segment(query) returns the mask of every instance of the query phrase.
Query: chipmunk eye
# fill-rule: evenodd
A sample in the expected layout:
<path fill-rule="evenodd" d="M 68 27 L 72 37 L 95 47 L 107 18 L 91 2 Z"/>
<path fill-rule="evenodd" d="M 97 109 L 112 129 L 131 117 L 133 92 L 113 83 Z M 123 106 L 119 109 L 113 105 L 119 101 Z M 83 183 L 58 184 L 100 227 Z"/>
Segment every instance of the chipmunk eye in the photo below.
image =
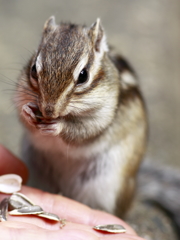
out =
<path fill-rule="evenodd" d="M 38 80 L 37 70 L 36 69 L 36 65 L 34 64 L 31 69 L 31 77 L 36 80 Z"/>
<path fill-rule="evenodd" d="M 88 79 L 88 73 L 85 67 L 80 73 L 78 78 L 77 85 L 79 85 L 85 83 Z"/>

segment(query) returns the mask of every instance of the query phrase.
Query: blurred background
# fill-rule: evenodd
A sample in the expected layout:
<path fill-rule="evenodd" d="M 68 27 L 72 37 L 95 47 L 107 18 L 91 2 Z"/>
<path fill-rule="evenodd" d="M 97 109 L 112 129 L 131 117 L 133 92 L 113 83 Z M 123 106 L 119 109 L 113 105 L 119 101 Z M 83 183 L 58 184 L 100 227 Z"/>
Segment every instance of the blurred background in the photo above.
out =
<path fill-rule="evenodd" d="M 38 0 L 34 1 L 24 0 L 0 0 L 0 142 L 19 156 L 20 140 L 23 132 L 22 127 L 19 123 L 14 105 L 12 99 L 14 86 L 21 69 L 38 45 L 45 20 L 52 15 L 56 15 L 56 22 L 69 21 L 82 24 L 90 25 L 95 21 L 97 17 L 100 17 L 105 28 L 109 43 L 128 59 L 138 74 L 148 110 L 150 127 L 149 138 L 149 144 L 146 159 L 161 164 L 167 164 L 176 168 L 180 168 L 179 158 L 180 160 L 180 129 L 179 125 L 180 121 L 180 110 L 179 106 L 180 100 L 180 14 L 180 0 L 115 0 L 77 0 L 73 1 L 69 0 Z"/>

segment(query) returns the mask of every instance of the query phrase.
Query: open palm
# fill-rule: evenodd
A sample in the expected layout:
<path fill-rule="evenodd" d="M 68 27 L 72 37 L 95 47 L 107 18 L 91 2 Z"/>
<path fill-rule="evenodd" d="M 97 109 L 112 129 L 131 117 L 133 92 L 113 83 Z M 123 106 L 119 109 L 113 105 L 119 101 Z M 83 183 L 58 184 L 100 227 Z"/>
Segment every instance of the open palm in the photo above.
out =
<path fill-rule="evenodd" d="M 66 225 L 62 228 L 60 228 L 60 224 L 49 221 L 33 216 L 28 216 L 24 217 L 20 216 L 8 216 L 8 222 L 0 222 L 0 232 L 3 240 L 30 240 L 34 239 L 43 240 L 49 239 L 56 240 L 105 240 L 114 240 L 118 239 L 123 240 L 144 240 L 137 236 L 131 227 L 130 227 L 123 221 L 116 217 L 101 211 L 94 210 L 73 200 L 68 199 L 64 197 L 43 192 L 39 190 L 24 186 L 21 192 L 31 199 L 36 204 L 41 206 L 45 211 L 57 214 L 60 218 L 67 219 Z M 20 175 L 25 179 L 27 178 L 27 171 L 24 165 L 8 151 L 4 147 L 0 146 L 0 174 L 12 173 L 16 173 Z M 119 234 L 110 234 L 96 231 L 92 227 L 101 224 L 122 224 L 128 232 Z M 0 200 L 8 196 L 0 193 Z"/>

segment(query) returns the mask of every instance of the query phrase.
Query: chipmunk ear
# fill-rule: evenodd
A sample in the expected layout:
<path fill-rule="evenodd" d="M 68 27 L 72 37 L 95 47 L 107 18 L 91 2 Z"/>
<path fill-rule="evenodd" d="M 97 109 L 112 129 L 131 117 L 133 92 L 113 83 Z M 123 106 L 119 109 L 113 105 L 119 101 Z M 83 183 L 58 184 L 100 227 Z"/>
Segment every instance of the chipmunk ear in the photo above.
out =
<path fill-rule="evenodd" d="M 106 36 L 104 32 L 103 27 L 102 27 L 100 19 L 98 18 L 95 23 L 91 26 L 89 32 L 89 36 L 91 39 L 94 45 L 95 51 L 102 53 L 102 52 L 106 52 L 108 51 L 108 47 L 106 41 Z"/>
<path fill-rule="evenodd" d="M 55 18 L 56 17 L 52 16 L 45 22 L 44 27 L 44 31 L 43 32 L 45 35 L 51 32 L 52 31 L 54 31 L 56 29 L 57 25 L 55 21 Z"/>

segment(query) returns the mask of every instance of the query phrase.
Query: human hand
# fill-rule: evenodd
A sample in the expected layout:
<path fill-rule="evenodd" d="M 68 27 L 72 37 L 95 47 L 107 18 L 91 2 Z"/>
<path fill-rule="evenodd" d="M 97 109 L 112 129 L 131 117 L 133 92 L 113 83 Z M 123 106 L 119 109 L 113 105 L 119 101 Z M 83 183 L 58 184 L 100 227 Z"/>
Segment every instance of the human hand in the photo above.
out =
<path fill-rule="evenodd" d="M 61 230 L 59 223 L 53 223 L 52 221 L 48 221 L 35 216 L 8 216 L 8 222 L 0 222 L 0 228 L 1 236 L 3 236 L 3 240 L 25 239 L 27 240 L 35 238 L 39 240 L 51 239 L 55 240 L 57 239 L 70 240 L 80 240 L 84 239 L 89 240 L 144 240 L 137 236 L 131 227 L 130 227 L 123 221 L 116 217 L 106 213 L 99 211 L 91 209 L 84 205 L 64 197 L 43 192 L 39 190 L 23 186 L 21 192 L 31 199 L 34 203 L 41 206 L 45 211 L 50 212 L 56 214 L 61 218 L 68 219 L 66 224 Z M 0 147 L 1 174 L 10 173 L 17 173 L 21 174 L 21 171 L 15 169 L 20 166 L 21 162 L 16 163 L 18 160 L 13 156 L 7 150 L 2 147 Z M 93 230 L 92 227 L 100 224 L 118 224 L 122 225 L 126 228 L 127 232 L 122 234 L 113 234 L 103 233 Z M 7 171 L 6 164 L 13 160 L 14 172 L 12 165 L 10 171 L 11 172 L 3 172 L 3 168 Z M 0 200 L 8 196 L 4 194 L 0 194 Z M 6 162 L 3 161 L 6 159 Z"/>
<path fill-rule="evenodd" d="M 13 173 L 21 176 L 23 180 L 23 184 L 24 183 L 27 181 L 28 177 L 28 172 L 27 168 L 23 162 L 21 161 L 5 148 L 1 145 L 0 146 L 0 175 L 7 174 L 9 174 Z"/>

